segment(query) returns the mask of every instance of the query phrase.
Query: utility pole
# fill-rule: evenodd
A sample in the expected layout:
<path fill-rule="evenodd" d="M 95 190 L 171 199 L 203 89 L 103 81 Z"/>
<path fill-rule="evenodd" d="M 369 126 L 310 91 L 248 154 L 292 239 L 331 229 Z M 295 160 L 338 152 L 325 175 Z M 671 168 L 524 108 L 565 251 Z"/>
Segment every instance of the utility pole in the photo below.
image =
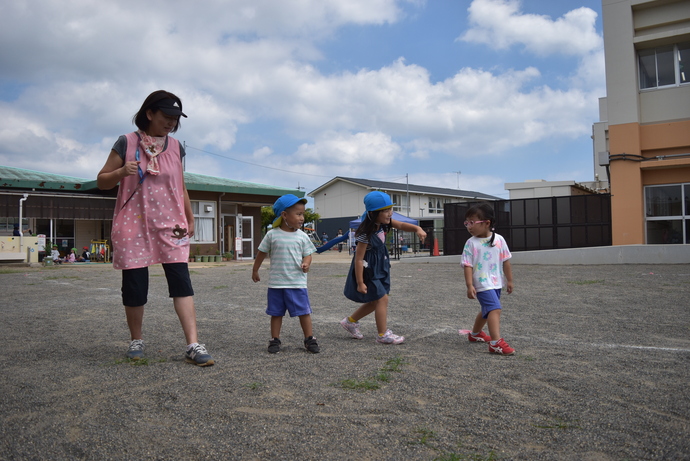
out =
<path fill-rule="evenodd" d="M 406 180 L 407 200 L 407 207 L 406 205 L 407 213 L 407 217 L 409 217 L 410 213 L 410 206 L 409 187 L 409 174 L 406 174 Z"/>
<path fill-rule="evenodd" d="M 460 177 L 461 171 L 455 171 L 453 172 L 457 174 L 457 181 L 458 185 L 457 187 L 459 190 L 460 186 Z"/>

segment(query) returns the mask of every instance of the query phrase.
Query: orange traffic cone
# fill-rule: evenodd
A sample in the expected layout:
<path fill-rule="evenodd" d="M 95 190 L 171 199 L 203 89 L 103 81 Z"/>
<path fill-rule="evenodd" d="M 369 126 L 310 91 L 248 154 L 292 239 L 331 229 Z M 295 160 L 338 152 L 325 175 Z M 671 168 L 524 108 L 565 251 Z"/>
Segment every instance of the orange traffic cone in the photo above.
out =
<path fill-rule="evenodd" d="M 434 239 L 433 248 L 433 256 L 440 256 L 438 245 L 438 241 L 435 237 Z"/>

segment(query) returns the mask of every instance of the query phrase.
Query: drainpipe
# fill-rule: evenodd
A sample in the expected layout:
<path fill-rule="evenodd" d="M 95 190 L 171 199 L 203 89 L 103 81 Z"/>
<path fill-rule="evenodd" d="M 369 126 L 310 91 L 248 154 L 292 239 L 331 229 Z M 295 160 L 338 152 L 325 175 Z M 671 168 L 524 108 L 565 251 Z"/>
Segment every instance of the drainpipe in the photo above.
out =
<path fill-rule="evenodd" d="M 25 193 L 21 199 L 19 201 L 19 221 L 20 243 L 20 252 L 22 252 L 23 248 L 23 225 L 22 221 L 23 215 L 23 202 L 27 200 L 29 195 Z"/>
<path fill-rule="evenodd" d="M 224 235 L 223 220 L 221 212 L 221 201 L 222 197 L 227 194 L 224 192 L 219 195 L 218 199 L 217 214 L 217 221 L 218 223 L 217 227 L 220 231 L 218 240 L 219 250 L 222 257 L 223 253 L 224 239 Z"/>

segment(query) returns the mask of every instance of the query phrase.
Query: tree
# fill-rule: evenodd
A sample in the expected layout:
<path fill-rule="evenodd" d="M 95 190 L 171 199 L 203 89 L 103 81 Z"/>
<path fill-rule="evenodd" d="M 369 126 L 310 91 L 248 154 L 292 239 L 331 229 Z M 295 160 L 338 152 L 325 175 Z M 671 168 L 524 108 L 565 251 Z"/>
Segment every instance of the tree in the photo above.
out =
<path fill-rule="evenodd" d="M 272 206 L 265 206 L 261 208 L 261 227 L 264 234 L 268 231 L 268 227 L 271 225 L 275 218 Z M 304 221 L 305 225 L 311 223 L 317 223 L 320 219 L 320 215 L 314 212 L 311 208 L 306 208 L 304 216 L 305 220 Z"/>

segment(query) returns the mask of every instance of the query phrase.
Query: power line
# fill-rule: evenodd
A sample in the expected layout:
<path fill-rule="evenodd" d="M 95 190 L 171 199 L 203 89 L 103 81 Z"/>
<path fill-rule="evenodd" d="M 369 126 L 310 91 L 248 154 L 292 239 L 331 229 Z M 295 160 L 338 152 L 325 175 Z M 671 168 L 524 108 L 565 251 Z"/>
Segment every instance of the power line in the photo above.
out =
<path fill-rule="evenodd" d="M 262 168 L 289 173 L 293 174 L 328 178 L 332 177 L 332 175 L 322 175 L 312 174 L 301 172 L 297 172 L 258 164 L 246 161 L 223 155 L 211 152 L 201 149 L 190 146 L 186 146 L 186 149 L 191 149 L 199 151 L 207 154 L 242 163 Z"/>

